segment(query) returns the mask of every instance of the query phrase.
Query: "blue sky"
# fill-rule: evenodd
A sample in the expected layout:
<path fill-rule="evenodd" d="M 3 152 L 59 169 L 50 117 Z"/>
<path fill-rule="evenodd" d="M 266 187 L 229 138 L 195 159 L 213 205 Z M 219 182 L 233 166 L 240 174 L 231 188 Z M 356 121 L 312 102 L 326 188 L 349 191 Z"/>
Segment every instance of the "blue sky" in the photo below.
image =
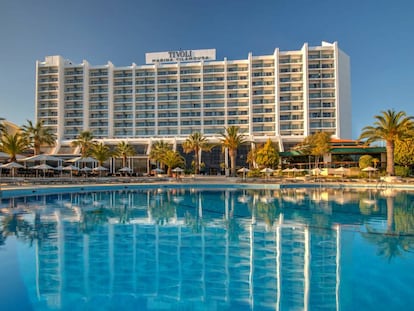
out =
<path fill-rule="evenodd" d="M 84 58 L 94 65 L 101 65 L 110 61 L 117 66 L 145 63 L 145 53 L 181 49 L 217 48 L 217 59 L 245 59 L 250 51 L 255 55 L 272 54 L 275 48 L 282 50 L 298 50 L 307 42 L 311 46 L 320 45 L 321 41 L 338 42 L 340 48 L 351 57 L 351 68 L 353 139 L 359 135 L 361 128 L 374 122 L 373 116 L 387 109 L 403 110 L 414 116 L 414 0 L 349 0 L 345 1 L 325 0 L 211 0 L 207 1 L 189 0 L 70 0 L 0 0 L 0 116 L 20 125 L 34 118 L 35 62 L 49 55 L 60 55 L 79 64 Z"/>

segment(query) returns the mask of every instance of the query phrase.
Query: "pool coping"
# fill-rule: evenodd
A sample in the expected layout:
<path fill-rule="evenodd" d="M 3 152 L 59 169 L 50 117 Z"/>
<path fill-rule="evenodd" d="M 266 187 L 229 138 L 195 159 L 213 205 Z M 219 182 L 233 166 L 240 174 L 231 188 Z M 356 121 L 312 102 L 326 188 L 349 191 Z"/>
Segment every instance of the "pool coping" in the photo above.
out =
<path fill-rule="evenodd" d="M 269 189 L 274 190 L 281 189 L 304 188 L 322 188 L 345 189 L 366 189 L 381 190 L 392 189 L 398 191 L 414 191 L 414 184 L 411 184 L 399 182 L 395 183 L 377 182 L 279 182 L 254 182 L 244 181 L 234 178 L 222 178 L 218 180 L 208 179 L 209 178 L 186 181 L 179 181 L 172 179 L 163 181 L 143 182 L 135 183 L 137 182 L 99 183 L 99 181 L 82 184 L 64 184 L 42 185 L 31 184 L 2 186 L 0 190 L 0 198 L 9 198 L 29 196 L 69 193 L 77 193 L 116 190 L 132 190 L 160 188 L 175 189 L 183 188 L 210 189 Z"/>

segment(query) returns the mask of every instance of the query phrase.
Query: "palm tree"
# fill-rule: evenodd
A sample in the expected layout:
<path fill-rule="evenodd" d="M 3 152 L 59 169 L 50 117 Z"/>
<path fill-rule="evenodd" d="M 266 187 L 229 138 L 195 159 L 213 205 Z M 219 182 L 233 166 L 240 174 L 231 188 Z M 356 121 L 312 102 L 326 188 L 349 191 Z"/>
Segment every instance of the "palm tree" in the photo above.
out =
<path fill-rule="evenodd" d="M 223 137 L 220 138 L 222 147 L 222 150 L 224 153 L 227 148 L 229 153 L 230 158 L 231 176 L 236 176 L 236 160 L 237 150 L 240 145 L 246 141 L 246 139 L 244 135 L 240 133 L 239 132 L 240 128 L 236 126 L 231 126 L 225 129 L 225 133 L 221 133 L 219 134 Z"/>
<path fill-rule="evenodd" d="M 87 157 L 91 154 L 91 150 L 95 144 L 94 138 L 92 133 L 89 131 L 84 131 L 79 134 L 77 139 L 72 142 L 72 146 L 76 147 L 80 147 L 81 155 L 83 158 Z"/>
<path fill-rule="evenodd" d="M 0 143 L 2 151 L 6 153 L 10 156 L 10 161 L 12 162 L 16 161 L 16 156 L 24 151 L 28 148 L 28 144 L 27 140 L 23 137 L 21 133 L 17 132 L 14 134 L 10 134 L 6 131 L 4 131 L 3 134 L 0 139 Z"/>
<path fill-rule="evenodd" d="M 394 161 L 394 155 L 395 141 L 398 139 L 404 139 L 413 128 L 413 116 L 406 116 L 406 113 L 402 111 L 397 112 L 393 110 L 388 110 L 386 111 L 382 111 L 382 115 L 376 115 L 375 118 L 374 126 L 367 126 L 363 128 L 359 138 L 360 140 L 366 139 L 366 145 L 376 141 L 385 141 L 386 145 L 387 159 L 387 172 L 390 176 L 395 174 Z"/>
<path fill-rule="evenodd" d="M 91 155 L 98 161 L 98 165 L 100 166 L 112 156 L 112 153 L 109 147 L 110 146 L 108 146 L 101 142 L 102 143 L 96 144 L 91 148 Z"/>
<path fill-rule="evenodd" d="M 171 149 L 170 145 L 162 140 L 161 141 L 157 141 L 152 144 L 150 153 L 149 155 L 150 159 L 160 163 L 162 169 L 163 165 L 164 167 L 165 162 L 163 162 L 163 158 L 165 155 L 167 151 L 171 150 Z"/>
<path fill-rule="evenodd" d="M 22 126 L 23 135 L 32 146 L 34 151 L 34 155 L 40 154 L 41 145 L 54 146 L 56 142 L 56 135 L 52 133 L 50 128 L 44 126 L 43 121 L 39 121 L 34 125 L 31 120 L 27 120 L 27 124 Z"/>
<path fill-rule="evenodd" d="M 208 142 L 206 137 L 202 134 L 198 132 L 195 132 L 189 136 L 183 144 L 183 149 L 185 153 L 187 153 L 194 152 L 195 172 L 195 174 L 199 174 L 200 170 L 200 164 L 199 155 L 200 151 L 210 151 L 212 147 Z"/>
<path fill-rule="evenodd" d="M 184 158 L 176 151 L 171 150 L 167 150 L 163 155 L 161 160 L 162 162 L 163 163 L 168 166 L 167 176 L 171 176 L 171 170 L 176 167 L 179 167 L 184 166 L 185 162 Z"/>
<path fill-rule="evenodd" d="M 121 157 L 122 159 L 122 166 L 125 167 L 127 166 L 127 157 L 135 155 L 135 151 L 133 147 L 128 143 L 124 141 L 121 141 L 117 146 L 114 155 L 117 157 Z"/>

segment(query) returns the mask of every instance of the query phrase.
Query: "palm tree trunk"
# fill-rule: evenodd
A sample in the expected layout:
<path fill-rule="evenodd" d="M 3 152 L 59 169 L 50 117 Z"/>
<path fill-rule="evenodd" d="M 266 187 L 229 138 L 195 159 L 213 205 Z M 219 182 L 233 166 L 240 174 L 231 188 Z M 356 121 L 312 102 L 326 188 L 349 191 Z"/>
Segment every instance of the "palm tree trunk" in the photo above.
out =
<path fill-rule="evenodd" d="M 39 143 L 35 141 L 34 144 L 34 155 L 39 155 L 40 153 L 40 145 Z"/>
<path fill-rule="evenodd" d="M 235 166 L 236 158 L 236 153 L 233 151 L 231 149 L 229 153 L 230 157 L 230 162 L 231 172 L 231 176 L 234 177 L 236 176 L 236 164 Z"/>
<path fill-rule="evenodd" d="M 127 157 L 125 154 L 123 157 L 123 167 L 126 167 Z"/>
<path fill-rule="evenodd" d="M 387 161 L 387 173 L 392 176 L 396 175 L 395 174 L 394 163 L 394 141 L 387 141 L 386 143 Z"/>
<path fill-rule="evenodd" d="M 195 151 L 195 174 L 198 175 L 200 171 L 199 160 L 199 152 L 198 148 L 195 148 L 194 153 Z"/>

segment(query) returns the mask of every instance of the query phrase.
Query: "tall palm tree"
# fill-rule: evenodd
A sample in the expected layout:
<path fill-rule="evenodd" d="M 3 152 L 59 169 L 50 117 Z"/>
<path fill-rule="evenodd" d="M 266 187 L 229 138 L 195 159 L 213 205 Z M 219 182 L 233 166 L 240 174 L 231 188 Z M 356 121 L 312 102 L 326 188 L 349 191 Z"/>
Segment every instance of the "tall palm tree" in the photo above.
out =
<path fill-rule="evenodd" d="M 110 146 L 108 146 L 101 142 L 101 143 L 93 145 L 93 146 L 90 151 L 90 155 L 91 155 L 98 161 L 98 165 L 100 166 L 112 156 L 112 153 L 109 147 Z"/>
<path fill-rule="evenodd" d="M 223 152 L 228 149 L 230 160 L 231 176 L 236 176 L 236 160 L 237 150 L 240 145 L 246 141 L 245 136 L 241 133 L 239 133 L 240 128 L 236 126 L 231 126 L 225 129 L 225 133 L 219 133 L 222 137 L 220 138 Z"/>
<path fill-rule="evenodd" d="M 22 126 L 23 135 L 26 139 L 32 146 L 34 151 L 34 155 L 40 154 L 40 149 L 42 145 L 54 146 L 56 142 L 56 134 L 52 133 L 50 128 L 44 126 L 43 121 L 39 121 L 34 125 L 31 120 L 27 120 L 27 124 Z"/>
<path fill-rule="evenodd" d="M 184 166 L 185 162 L 184 158 L 183 158 L 179 152 L 171 150 L 167 150 L 163 155 L 162 159 L 162 163 L 163 163 L 168 166 L 167 176 L 171 176 L 171 170 L 176 167 L 179 167 Z"/>
<path fill-rule="evenodd" d="M 395 141 L 398 139 L 404 139 L 413 128 L 413 116 L 407 116 L 405 112 L 401 111 L 397 112 L 393 110 L 388 110 L 386 111 L 381 111 L 382 115 L 376 115 L 375 118 L 374 126 L 367 126 L 362 129 L 359 139 L 363 140 L 366 139 L 366 143 L 369 144 L 376 141 L 385 141 L 386 145 L 387 159 L 387 172 L 390 176 L 395 174 L 394 161 L 394 155 Z"/>
<path fill-rule="evenodd" d="M 6 131 L 4 131 L 3 134 L 0 139 L 0 146 L 2 151 L 6 153 L 10 156 L 10 161 L 12 162 L 16 161 L 16 156 L 24 151 L 28 148 L 28 144 L 27 140 L 23 137 L 21 133 L 17 132 L 13 134 L 10 134 Z"/>
<path fill-rule="evenodd" d="M 185 153 L 187 153 L 194 152 L 195 172 L 195 174 L 199 174 L 200 170 L 200 164 L 199 155 L 200 151 L 210 151 L 212 147 L 208 142 L 206 137 L 202 134 L 198 132 L 195 132 L 189 136 L 183 144 L 183 149 Z"/>
<path fill-rule="evenodd" d="M 126 167 L 127 165 L 127 157 L 135 155 L 135 151 L 133 147 L 128 143 L 124 141 L 121 141 L 117 146 L 114 155 L 117 157 L 121 157 L 122 159 L 123 167 Z"/>
<path fill-rule="evenodd" d="M 171 150 L 171 146 L 166 142 L 162 140 L 158 141 L 156 141 L 152 144 L 150 153 L 149 155 L 150 159 L 160 163 L 161 167 L 162 169 L 164 165 L 163 159 L 167 151 Z"/>
<path fill-rule="evenodd" d="M 72 142 L 72 146 L 76 147 L 80 147 L 82 157 L 87 157 L 91 154 L 91 150 L 96 143 L 95 143 L 93 135 L 90 131 L 84 131 L 79 134 L 77 139 Z"/>

